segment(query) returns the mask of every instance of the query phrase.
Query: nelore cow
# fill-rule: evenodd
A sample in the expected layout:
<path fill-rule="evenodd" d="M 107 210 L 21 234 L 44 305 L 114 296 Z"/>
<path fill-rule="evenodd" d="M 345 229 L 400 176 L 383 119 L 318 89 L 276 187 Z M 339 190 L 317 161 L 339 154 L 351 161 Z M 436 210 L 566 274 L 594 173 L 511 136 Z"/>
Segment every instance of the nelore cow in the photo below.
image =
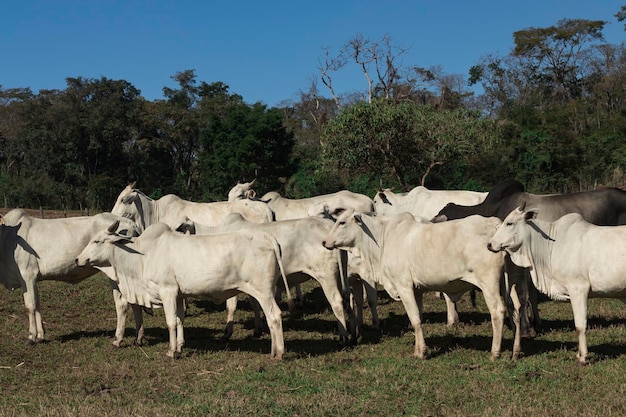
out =
<path fill-rule="evenodd" d="M 349 283 L 352 291 L 351 298 L 356 324 L 357 338 L 361 332 L 363 325 L 364 289 L 367 297 L 367 302 L 372 314 L 372 325 L 375 330 L 380 330 L 380 323 L 377 311 L 377 291 L 375 282 L 370 279 L 371 274 L 368 266 L 361 259 L 348 254 L 347 271 Z M 252 225 L 252 223 L 246 221 L 239 214 L 231 214 L 225 218 L 221 226 L 210 227 L 199 224 L 185 218 L 176 230 L 184 233 L 197 234 L 208 234 L 217 233 L 229 229 L 235 230 L 240 227 Z M 227 300 L 227 323 L 232 323 L 234 316 L 235 300 Z M 255 316 L 255 335 L 260 333 L 260 318 Z M 288 256 L 289 245 L 281 245 L 283 249 L 283 259 Z M 226 337 L 230 336 L 233 326 L 227 326 Z M 278 222 L 293 225 L 292 221 L 300 219 L 294 219 Z M 303 232 L 294 230 L 288 233 L 298 236 Z M 339 261 L 341 268 L 345 268 L 343 259 Z M 324 250 L 327 254 L 320 260 L 328 259 L 328 251 Z M 305 264 L 311 265 L 312 261 L 308 260 Z M 309 251 L 301 251 L 298 256 Z M 316 247 L 319 241 L 315 240 Z M 300 243 L 309 239 L 305 238 Z M 287 265 L 285 270 L 290 270 Z M 294 249 L 301 245 L 297 244 Z M 289 279 L 290 283 L 295 281 Z M 306 219 L 305 223 L 310 221 Z M 281 242 L 282 238 L 277 240 Z"/>
<path fill-rule="evenodd" d="M 585 364 L 588 353 L 586 337 L 588 297 L 613 298 L 626 299 L 626 226 L 597 226 L 586 221 L 581 215 L 576 213 L 568 214 L 553 222 L 542 221 L 537 219 L 538 212 L 533 209 L 525 210 L 523 206 L 512 211 L 506 218 L 488 244 L 489 249 L 495 251 L 505 250 L 510 256 L 512 261 L 520 267 L 529 268 L 533 283 L 539 291 L 556 300 L 570 300 L 573 309 L 574 321 L 579 343 L 577 358 L 578 363 Z"/>
<path fill-rule="evenodd" d="M 461 220 L 436 224 L 418 222 L 408 213 L 390 216 L 379 217 L 347 211 L 340 215 L 332 229 L 323 241 L 323 245 L 329 249 L 337 248 L 346 249 L 369 265 L 374 279 L 383 286 L 392 298 L 402 301 L 415 333 L 415 344 L 414 355 L 423 359 L 426 347 L 421 325 L 422 294 L 428 291 L 445 291 L 453 300 L 475 286 L 481 289 L 491 316 L 493 335 L 491 354 L 492 360 L 500 355 L 505 307 L 500 292 L 500 286 L 503 276 L 504 254 L 488 252 L 486 245 L 500 223 L 500 219 L 475 216 Z"/>
<path fill-rule="evenodd" d="M 76 257 L 87 245 L 93 236 L 117 220 L 118 229 L 130 234 L 137 234 L 135 223 L 129 220 L 109 213 L 102 213 L 97 215 L 54 219 L 42 219 L 31 217 L 23 209 L 14 209 L 2 217 L 0 228 L 0 281 L 8 289 L 21 288 L 29 321 L 28 340 L 33 343 L 40 342 L 45 339 L 39 299 L 38 281 L 49 280 L 77 283 L 97 273 L 96 269 L 89 267 L 78 267 L 74 261 Z M 123 337 L 128 304 L 119 292 L 117 286 L 113 284 L 113 292 L 117 315 L 117 325 L 113 344 L 119 346 Z M 134 308 L 138 343 L 143 337 L 143 328 L 139 312 Z"/>
<path fill-rule="evenodd" d="M 414 215 L 431 219 L 444 207 L 449 203 L 454 203 L 464 205 L 473 205 L 481 203 L 488 194 L 485 192 L 480 192 L 460 190 L 431 190 L 422 186 L 418 186 L 406 193 L 394 193 L 390 188 L 378 190 L 373 200 L 375 212 L 385 214 L 396 214 L 402 212 L 408 212 Z"/>
<path fill-rule="evenodd" d="M 182 231 L 189 231 L 196 234 L 208 234 L 244 230 L 250 233 L 261 232 L 271 235 L 279 243 L 281 250 L 281 257 L 289 286 L 293 286 L 314 278 L 320 285 L 327 299 L 338 322 L 340 345 L 345 346 L 349 342 L 347 329 L 346 314 L 352 316 L 351 311 L 344 311 L 344 300 L 348 299 L 348 286 L 346 282 L 345 266 L 342 274 L 342 263 L 339 257 L 339 251 L 328 251 L 319 244 L 334 224 L 331 220 L 313 217 L 285 220 L 262 224 L 256 224 L 247 221 L 237 214 L 232 214 L 227 217 L 223 224 L 217 227 L 209 228 L 186 220 L 176 229 Z M 230 338 L 237 299 L 227 300 L 227 327 L 225 336 Z M 256 315 L 255 332 L 260 333 L 260 320 Z M 357 337 L 353 326 L 350 332 L 353 340 Z M 350 324 L 355 324 L 351 316 Z"/>
<path fill-rule="evenodd" d="M 537 208 L 540 218 L 547 221 L 552 221 L 570 213 L 577 213 L 590 223 L 602 226 L 619 225 L 626 224 L 626 192 L 618 188 L 607 188 L 563 194 L 538 195 L 525 192 L 522 184 L 514 180 L 507 180 L 495 185 L 482 203 L 471 206 L 449 204 L 441 210 L 433 221 L 443 221 L 461 218 L 476 214 L 487 216 L 493 216 L 503 219 L 513 210 L 523 205 Z"/>
<path fill-rule="evenodd" d="M 409 212 L 415 216 L 427 219 L 431 219 L 444 207 L 449 203 L 453 203 L 465 205 L 473 205 L 481 203 L 488 194 L 485 192 L 481 192 L 461 190 L 431 190 L 423 186 L 418 186 L 405 193 L 395 193 L 389 188 L 379 190 L 373 198 L 375 211 L 382 214 L 396 214 L 404 212 Z M 444 293 L 444 298 L 446 302 L 447 312 L 447 324 L 450 326 L 457 324 L 459 320 L 456 304 L 452 302 L 448 296 Z M 472 290 L 472 300 L 475 300 L 475 291 Z"/>
<path fill-rule="evenodd" d="M 231 213 L 239 213 L 248 220 L 256 223 L 260 223 L 273 221 L 273 214 L 268 205 L 262 202 L 247 199 L 243 199 L 230 202 L 225 201 L 206 203 L 193 202 L 182 199 L 175 195 L 171 194 L 164 196 L 157 200 L 153 200 L 134 187 L 136 183 L 131 183 L 120 193 L 111 212 L 118 215 L 129 218 L 135 221 L 140 229 L 145 230 L 148 226 L 158 223 L 164 223 L 176 228 L 182 216 L 186 216 L 195 221 L 210 226 L 214 226 L 220 223 L 224 217 Z"/>
<path fill-rule="evenodd" d="M 335 193 L 320 195 L 312 197 L 299 199 L 292 199 L 284 197 L 276 192 L 269 192 L 262 196 L 261 200 L 267 203 L 274 213 L 275 220 L 286 220 L 311 216 L 318 216 L 322 215 L 333 216 L 348 208 L 359 211 L 370 212 L 374 210 L 373 201 L 367 196 L 346 190 L 342 190 Z"/>
<path fill-rule="evenodd" d="M 565 194 L 538 195 L 525 192 L 522 184 L 514 180 L 505 180 L 495 185 L 482 203 L 472 206 L 465 206 L 454 204 L 450 204 L 443 208 L 433 221 L 442 221 L 461 218 L 471 215 L 478 214 L 485 216 L 495 216 L 503 220 L 514 209 L 524 204 L 537 209 L 538 219 L 546 221 L 554 221 L 569 213 L 578 213 L 588 222 L 598 225 L 620 225 L 626 223 L 626 191 L 616 188 L 608 188 Z M 530 327 L 527 323 L 527 316 L 524 312 L 527 297 L 524 290 L 525 279 L 520 279 L 517 284 L 521 291 L 523 300 L 521 315 L 523 332 L 532 334 Z M 541 327 L 536 301 L 533 294 L 534 288 L 530 287 L 530 304 L 533 310 L 533 323 L 535 328 Z M 512 269 L 511 274 L 518 277 L 524 275 L 519 271 Z"/>
<path fill-rule="evenodd" d="M 191 236 L 174 231 L 162 222 L 148 227 L 138 238 L 129 238 L 114 232 L 115 224 L 95 237 L 76 258 L 76 265 L 98 268 L 115 281 L 128 302 L 150 308 L 163 305 L 169 336 L 168 356 L 172 356 L 181 351 L 184 344 L 183 324 L 184 320 L 183 298 L 188 297 L 208 298 L 218 303 L 243 292 L 255 298 L 265 314 L 271 337 L 271 358 L 281 359 L 284 352 L 284 343 L 280 310 L 274 299 L 276 283 L 282 272 L 279 247 L 275 239 L 267 233 L 242 231 L 238 232 Z"/>

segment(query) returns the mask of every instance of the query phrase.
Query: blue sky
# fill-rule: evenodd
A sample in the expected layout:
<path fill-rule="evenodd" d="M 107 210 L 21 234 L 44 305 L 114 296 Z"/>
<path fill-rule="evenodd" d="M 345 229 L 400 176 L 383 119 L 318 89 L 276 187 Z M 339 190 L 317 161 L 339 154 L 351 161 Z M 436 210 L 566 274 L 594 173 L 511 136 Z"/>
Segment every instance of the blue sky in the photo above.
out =
<path fill-rule="evenodd" d="M 65 89 L 65 77 L 124 79 L 136 86 L 147 100 L 161 99 L 163 86 L 176 87 L 170 77 L 180 70 L 195 69 L 198 81 L 220 81 L 230 86 L 230 92 L 240 94 L 247 103 L 262 102 L 272 107 L 284 100 L 297 99 L 298 90 L 307 90 L 312 78 L 318 77 L 318 59 L 323 58 L 322 46 L 336 51 L 359 32 L 371 40 L 378 40 L 387 34 L 399 45 L 410 48 L 402 58 L 403 66 L 440 66 L 445 73 L 467 75 L 468 69 L 488 53 L 507 54 L 513 46 L 512 33 L 520 29 L 553 25 L 563 18 L 578 18 L 610 21 L 603 31 L 607 42 L 618 44 L 626 39 L 624 28 L 614 17 L 626 0 L 528 0 L 515 2 L 504 0 L 444 0 L 280 1 L 218 1 L 58 0 L 21 0 L 3 3 L 0 14 L 0 86 L 4 88 L 30 87 L 35 93 L 40 89 Z M 335 86 L 338 92 L 365 90 L 367 86 L 361 72 L 354 68 L 336 75 Z M 321 93 L 328 93 L 319 82 Z"/>

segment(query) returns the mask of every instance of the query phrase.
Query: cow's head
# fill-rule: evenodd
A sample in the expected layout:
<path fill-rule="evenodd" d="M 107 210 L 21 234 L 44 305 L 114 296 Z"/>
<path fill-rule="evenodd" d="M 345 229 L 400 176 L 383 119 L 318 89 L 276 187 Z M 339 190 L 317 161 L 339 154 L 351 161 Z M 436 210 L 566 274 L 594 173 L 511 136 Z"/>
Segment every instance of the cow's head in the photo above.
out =
<path fill-rule="evenodd" d="M 529 227 L 527 221 L 537 218 L 537 210 L 525 210 L 525 203 L 522 206 L 515 209 L 505 218 L 488 244 L 488 249 L 494 252 L 505 250 L 510 254 L 517 252 L 525 241 L 529 239 Z"/>
<path fill-rule="evenodd" d="M 89 266 L 98 268 L 105 272 L 105 269 L 111 267 L 112 245 L 125 245 L 132 242 L 134 238 L 128 235 L 119 233 L 120 220 L 117 220 L 105 230 L 97 234 L 89 243 L 78 256 L 75 261 L 77 266 Z M 109 277 L 113 279 L 114 274 L 106 272 Z"/>
<path fill-rule="evenodd" d="M 145 230 L 153 221 L 152 216 L 153 215 L 151 206 L 152 200 L 135 188 L 135 181 L 126 187 L 119 195 L 111 212 L 119 216 L 128 218 L 135 222 L 141 231 Z"/>
<path fill-rule="evenodd" d="M 251 188 L 254 183 L 257 180 L 255 179 L 250 182 L 246 183 L 242 183 L 238 182 L 228 193 L 228 201 L 230 202 L 243 199 L 254 199 L 256 196 L 256 192 Z"/>
<path fill-rule="evenodd" d="M 356 256 L 360 256 L 354 252 L 358 240 L 362 235 L 363 231 L 362 229 L 363 221 L 362 223 L 361 213 L 356 212 L 352 209 L 347 209 L 340 214 L 332 228 L 322 242 L 323 246 L 330 250 L 334 248 L 348 250 Z"/>
<path fill-rule="evenodd" d="M 342 213 L 347 210 L 343 207 L 334 205 L 328 202 L 321 203 L 315 203 L 310 206 L 307 212 L 308 216 L 312 217 L 316 217 L 330 219 L 336 221 Z"/>

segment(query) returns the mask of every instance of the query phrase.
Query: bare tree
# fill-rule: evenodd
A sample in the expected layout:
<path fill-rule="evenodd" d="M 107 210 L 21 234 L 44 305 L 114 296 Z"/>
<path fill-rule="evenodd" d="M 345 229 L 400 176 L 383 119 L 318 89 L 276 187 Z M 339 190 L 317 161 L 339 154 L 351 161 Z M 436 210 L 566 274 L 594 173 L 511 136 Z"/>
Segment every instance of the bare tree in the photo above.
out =
<path fill-rule="evenodd" d="M 366 101 L 370 104 L 375 96 L 380 96 L 389 99 L 393 98 L 394 89 L 401 83 L 401 65 L 397 62 L 398 58 L 407 52 L 408 48 L 393 45 L 392 38 L 388 35 L 384 35 L 379 41 L 372 41 L 366 38 L 362 34 L 358 34 L 344 45 L 336 56 L 331 57 L 329 48 L 323 48 L 325 52 L 324 60 L 319 60 L 319 68 L 322 82 L 330 91 L 338 107 L 340 102 L 332 81 L 332 73 L 340 70 L 349 62 L 355 63 L 361 70 L 365 78 L 367 86 Z"/>

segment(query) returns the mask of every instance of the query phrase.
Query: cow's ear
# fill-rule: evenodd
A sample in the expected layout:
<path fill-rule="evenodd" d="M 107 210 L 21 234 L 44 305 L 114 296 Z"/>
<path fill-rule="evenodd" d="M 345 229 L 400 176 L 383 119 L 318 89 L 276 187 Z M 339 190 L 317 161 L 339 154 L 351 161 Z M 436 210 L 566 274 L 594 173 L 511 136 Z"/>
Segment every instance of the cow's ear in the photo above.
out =
<path fill-rule="evenodd" d="M 353 217 L 358 225 L 362 225 L 363 223 L 362 218 L 360 213 L 355 213 L 353 216 Z"/>
<path fill-rule="evenodd" d="M 530 209 L 525 212 L 525 220 L 532 220 L 537 218 L 539 210 L 537 209 Z"/>
<path fill-rule="evenodd" d="M 121 221 L 117 220 L 113 222 L 107 229 L 108 234 L 114 234 L 119 226 L 120 222 Z"/>

